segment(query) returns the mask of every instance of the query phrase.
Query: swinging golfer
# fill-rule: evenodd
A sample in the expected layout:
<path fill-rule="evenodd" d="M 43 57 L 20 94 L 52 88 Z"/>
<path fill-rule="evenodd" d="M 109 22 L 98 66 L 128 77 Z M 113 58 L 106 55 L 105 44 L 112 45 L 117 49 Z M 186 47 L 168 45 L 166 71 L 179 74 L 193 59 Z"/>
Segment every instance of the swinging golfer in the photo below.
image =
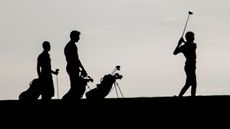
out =
<path fill-rule="evenodd" d="M 186 43 L 183 38 L 182 36 L 178 43 L 178 44 L 173 53 L 175 55 L 177 55 L 179 53 L 183 53 L 186 59 L 185 64 L 184 71 L 185 69 L 186 77 L 186 82 L 184 86 L 180 92 L 179 94 L 179 98 L 180 96 L 181 98 L 191 85 L 191 95 L 192 97 L 196 96 L 196 89 L 197 85 L 196 76 L 195 69 L 196 71 L 196 50 L 197 46 L 194 42 L 194 33 L 192 32 L 187 32 L 185 36 L 186 40 Z M 181 44 L 184 43 L 183 45 Z"/>

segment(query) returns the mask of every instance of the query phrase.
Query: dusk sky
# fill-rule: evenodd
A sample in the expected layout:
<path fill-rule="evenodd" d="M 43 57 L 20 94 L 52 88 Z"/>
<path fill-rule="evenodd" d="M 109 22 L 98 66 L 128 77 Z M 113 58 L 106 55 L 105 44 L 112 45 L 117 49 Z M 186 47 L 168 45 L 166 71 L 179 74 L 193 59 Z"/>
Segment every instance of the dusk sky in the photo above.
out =
<path fill-rule="evenodd" d="M 19 94 L 28 88 L 30 81 L 37 77 L 36 67 L 37 61 L 37 57 L 42 51 L 42 42 L 46 40 L 51 43 L 51 50 L 50 52 L 53 69 L 60 68 L 60 73 L 58 76 L 60 99 L 70 88 L 68 75 L 65 70 L 66 64 L 64 53 L 64 48 L 69 40 L 69 35 L 72 30 L 77 30 L 81 32 L 80 40 L 77 44 L 81 61 L 89 75 L 94 79 L 94 83 L 89 83 L 90 88 L 94 88 L 105 74 L 111 73 L 116 65 L 121 65 L 121 70 L 119 73 L 123 75 L 123 79 L 117 81 L 125 97 L 148 97 L 169 96 L 178 95 L 185 82 L 184 64 L 185 60 L 184 56 L 180 54 L 174 57 L 173 52 L 182 34 L 189 9 L 194 13 L 190 18 L 186 31 L 193 31 L 195 34 L 195 41 L 197 45 L 197 95 L 230 95 L 230 13 L 230 0 L 122 0 L 22 0 L 18 1 L 14 0 L 0 0 L 0 64 L 0 100 L 14 99 L 18 99 Z M 56 82 L 56 76 L 53 76 L 55 91 L 57 87 Z M 116 97 L 115 93 L 113 90 L 108 97 Z M 190 89 L 189 89 L 185 95 L 190 95 Z M 57 94 L 55 94 L 54 99 L 57 98 Z"/>

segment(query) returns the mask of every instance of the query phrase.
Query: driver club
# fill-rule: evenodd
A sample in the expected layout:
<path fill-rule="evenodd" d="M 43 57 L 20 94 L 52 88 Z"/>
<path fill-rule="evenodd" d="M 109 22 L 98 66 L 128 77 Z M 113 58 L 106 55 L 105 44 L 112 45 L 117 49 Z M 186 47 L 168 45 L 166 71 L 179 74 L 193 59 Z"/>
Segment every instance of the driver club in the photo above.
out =
<path fill-rule="evenodd" d="M 193 12 L 190 11 L 189 10 L 188 15 L 185 26 L 183 31 L 182 36 L 183 37 L 187 26 L 190 15 L 193 15 Z"/>

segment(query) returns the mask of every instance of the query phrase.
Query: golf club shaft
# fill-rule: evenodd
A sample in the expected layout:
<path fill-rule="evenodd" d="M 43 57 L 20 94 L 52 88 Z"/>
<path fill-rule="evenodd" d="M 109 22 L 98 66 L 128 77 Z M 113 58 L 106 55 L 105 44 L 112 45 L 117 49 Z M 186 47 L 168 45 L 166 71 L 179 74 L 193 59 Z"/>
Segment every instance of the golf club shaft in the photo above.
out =
<path fill-rule="evenodd" d="M 188 14 L 188 15 L 185 26 L 183 31 L 182 36 L 183 37 L 187 26 L 190 14 Z"/>
<path fill-rule="evenodd" d="M 112 73 L 112 75 L 116 72 L 117 68 L 116 68 L 112 71 L 111 75 Z"/>
<path fill-rule="evenodd" d="M 58 80 L 58 76 L 56 74 L 56 78 L 57 88 L 57 97 L 59 100 L 59 93 Z"/>

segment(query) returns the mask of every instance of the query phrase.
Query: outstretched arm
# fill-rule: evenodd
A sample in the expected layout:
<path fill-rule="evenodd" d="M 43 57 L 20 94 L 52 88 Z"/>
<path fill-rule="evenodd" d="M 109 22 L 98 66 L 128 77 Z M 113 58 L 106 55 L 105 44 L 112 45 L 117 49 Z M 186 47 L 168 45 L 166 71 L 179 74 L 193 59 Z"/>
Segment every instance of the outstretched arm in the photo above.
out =
<path fill-rule="evenodd" d="M 185 42 L 182 36 L 180 39 L 181 40 L 179 40 L 177 45 L 173 53 L 175 55 L 177 55 L 180 51 L 180 49 L 179 49 L 182 43 Z"/>

